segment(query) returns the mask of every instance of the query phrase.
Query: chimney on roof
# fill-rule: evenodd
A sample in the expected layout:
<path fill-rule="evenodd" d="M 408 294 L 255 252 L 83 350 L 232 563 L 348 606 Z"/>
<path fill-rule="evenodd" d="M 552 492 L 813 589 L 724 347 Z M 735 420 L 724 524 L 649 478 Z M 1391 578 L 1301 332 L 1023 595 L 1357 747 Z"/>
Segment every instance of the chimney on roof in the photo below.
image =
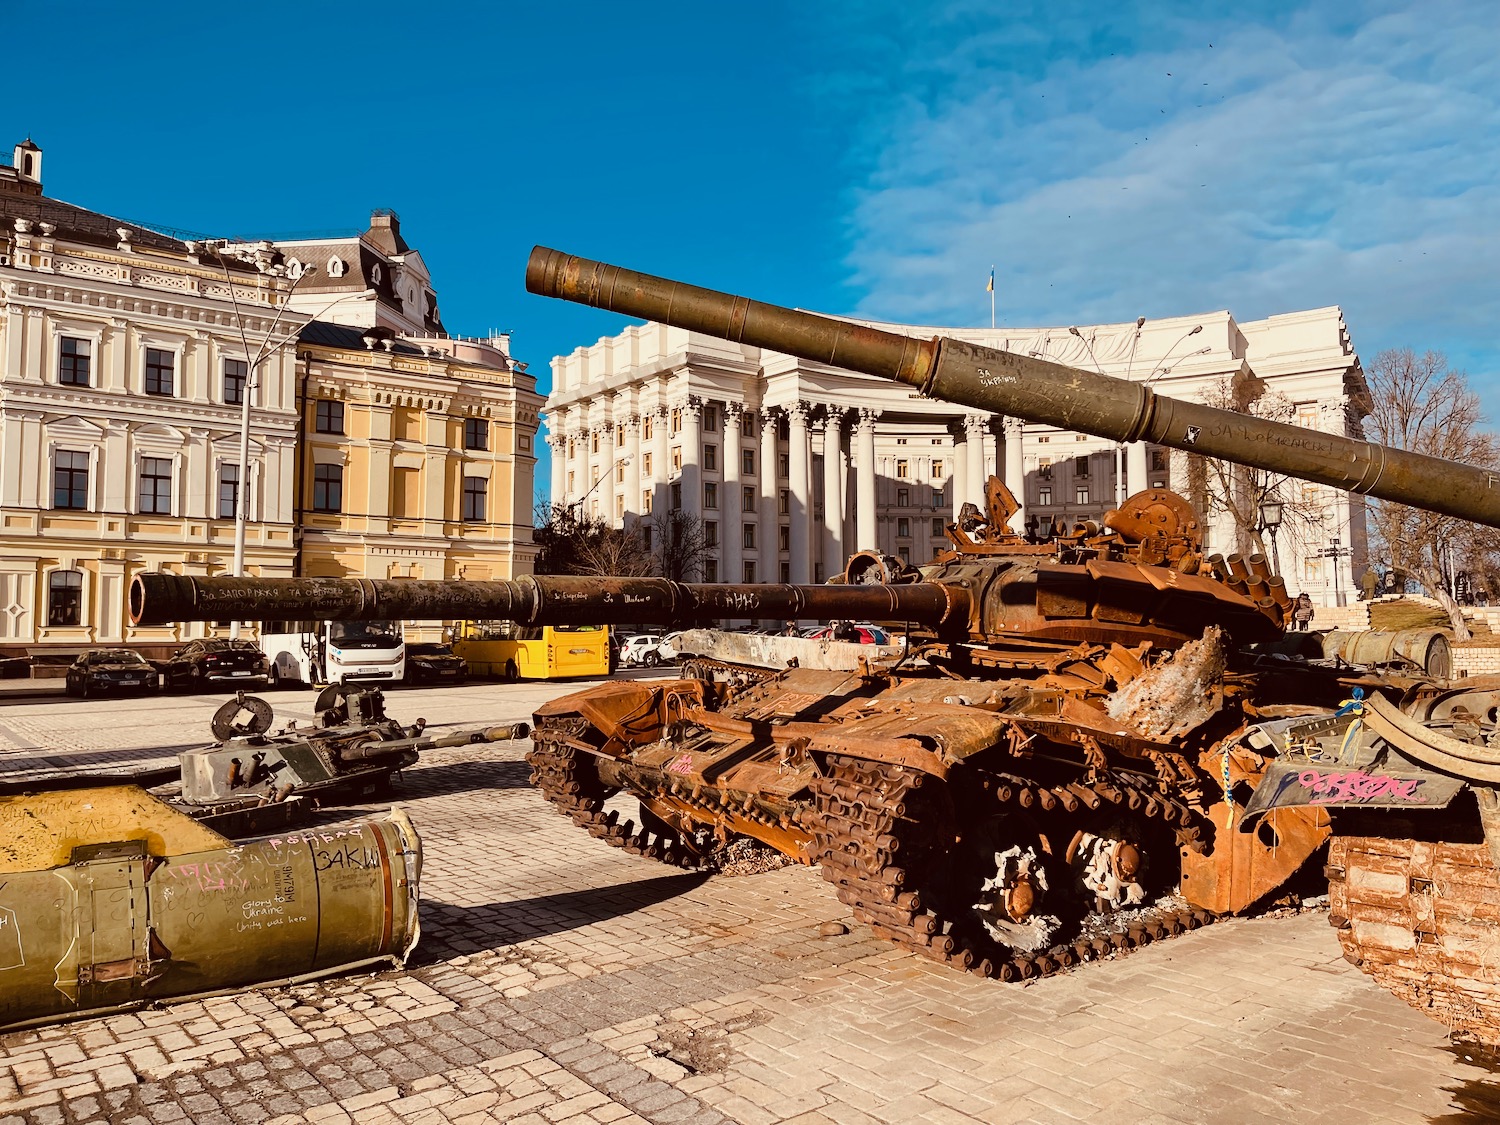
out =
<path fill-rule="evenodd" d="M 399 215 L 393 210 L 386 208 L 380 208 L 372 210 L 369 230 L 367 235 L 371 242 L 388 255 L 396 255 L 405 253 L 410 249 L 401 236 Z"/>

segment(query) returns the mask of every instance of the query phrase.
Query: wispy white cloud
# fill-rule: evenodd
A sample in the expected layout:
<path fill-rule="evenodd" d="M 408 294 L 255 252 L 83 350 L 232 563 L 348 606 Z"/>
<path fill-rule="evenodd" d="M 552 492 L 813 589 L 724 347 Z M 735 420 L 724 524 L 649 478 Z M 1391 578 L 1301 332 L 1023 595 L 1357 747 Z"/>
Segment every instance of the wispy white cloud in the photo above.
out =
<path fill-rule="evenodd" d="M 1108 321 L 1228 308 L 1244 320 L 1305 307 L 1341 304 L 1362 354 L 1393 346 L 1444 349 L 1472 373 L 1500 408 L 1500 353 L 1493 338 L 1500 316 L 1494 233 L 1500 226 L 1500 28 L 1489 3 L 1454 1 L 1348 13 L 1328 5 L 1282 10 L 1263 17 L 1165 21 L 1134 26 L 1128 11 L 1114 17 L 1130 34 L 1094 30 L 1086 15 L 1065 13 L 1047 25 L 1013 16 L 987 20 L 986 5 L 958 2 L 919 24 L 895 15 L 887 33 L 855 45 L 861 57 L 889 67 L 880 82 L 830 79 L 831 96 L 859 97 L 864 119 L 852 143 L 864 164 L 850 210 L 849 263 L 864 315 L 929 323 L 979 323 L 989 315 L 984 282 L 994 262 L 1002 316 L 1014 324 Z"/>

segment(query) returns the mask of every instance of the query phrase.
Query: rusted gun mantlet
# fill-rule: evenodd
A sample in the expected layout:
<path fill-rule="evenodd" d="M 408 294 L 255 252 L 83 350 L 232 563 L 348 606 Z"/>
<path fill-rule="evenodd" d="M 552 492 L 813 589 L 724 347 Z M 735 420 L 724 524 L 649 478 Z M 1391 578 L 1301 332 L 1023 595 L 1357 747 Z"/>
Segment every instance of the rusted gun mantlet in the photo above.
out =
<path fill-rule="evenodd" d="M 1162 396 L 1146 385 L 1032 357 L 944 337 L 921 341 L 901 334 L 764 303 L 538 247 L 532 251 L 525 274 L 527 291 L 601 308 L 904 383 L 942 401 L 1123 442 L 1144 441 L 1255 467 L 1500 528 L 1500 472 Z"/>
<path fill-rule="evenodd" d="M 919 623 L 946 632 L 968 632 L 972 599 L 964 586 L 930 582 L 893 585 L 690 584 L 655 578 L 524 576 L 515 580 L 474 581 L 460 580 L 209 577 L 149 573 L 136 576 L 130 592 L 131 623 L 141 626 L 190 621 L 278 619 L 357 620 L 507 620 L 530 626 L 640 624 L 682 625 L 731 618 L 786 620 L 838 618 Z"/>

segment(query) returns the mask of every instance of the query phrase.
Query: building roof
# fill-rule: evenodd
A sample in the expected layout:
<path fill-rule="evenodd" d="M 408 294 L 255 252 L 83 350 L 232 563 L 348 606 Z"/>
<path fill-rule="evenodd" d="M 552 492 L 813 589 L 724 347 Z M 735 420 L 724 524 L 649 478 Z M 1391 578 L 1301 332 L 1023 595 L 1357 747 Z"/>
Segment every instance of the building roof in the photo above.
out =
<path fill-rule="evenodd" d="M 187 253 L 185 243 L 178 239 L 159 234 L 132 221 L 111 216 L 44 196 L 14 193 L 5 189 L 5 182 L 0 180 L 0 215 L 6 228 L 13 228 L 14 219 L 24 219 L 36 223 L 49 223 L 56 226 L 55 236 L 114 247 L 120 242 L 118 228 L 129 228 L 132 232 L 130 241 L 136 246 L 166 250 L 181 254 Z"/>
<path fill-rule="evenodd" d="M 324 321 L 314 320 L 307 323 L 299 333 L 299 340 L 308 344 L 359 351 L 372 349 L 367 346 L 366 336 L 372 333 L 378 333 L 389 338 L 389 353 L 419 357 L 427 354 L 422 349 L 391 334 L 389 329 L 355 327 Z M 387 349 L 382 341 L 375 346 L 384 353 Z"/>

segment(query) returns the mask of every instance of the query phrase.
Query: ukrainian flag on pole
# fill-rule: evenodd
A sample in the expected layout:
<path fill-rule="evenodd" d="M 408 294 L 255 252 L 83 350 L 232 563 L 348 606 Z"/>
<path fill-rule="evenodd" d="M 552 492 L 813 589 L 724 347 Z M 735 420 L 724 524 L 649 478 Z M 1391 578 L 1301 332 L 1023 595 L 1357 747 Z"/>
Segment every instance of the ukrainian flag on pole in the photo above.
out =
<path fill-rule="evenodd" d="M 992 267 L 987 283 L 986 291 L 992 293 L 994 292 L 994 267 Z"/>

